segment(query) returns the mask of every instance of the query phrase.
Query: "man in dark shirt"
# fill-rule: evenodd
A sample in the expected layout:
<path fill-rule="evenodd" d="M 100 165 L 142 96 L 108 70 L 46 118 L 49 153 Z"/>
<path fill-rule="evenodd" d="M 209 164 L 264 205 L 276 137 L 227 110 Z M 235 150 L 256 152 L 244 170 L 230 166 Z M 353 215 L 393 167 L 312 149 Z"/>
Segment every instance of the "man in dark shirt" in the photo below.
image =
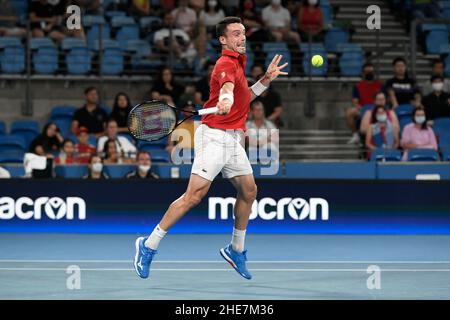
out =
<path fill-rule="evenodd" d="M 30 3 L 29 11 L 32 33 L 34 37 L 40 37 L 47 36 L 58 42 L 62 41 L 65 36 L 63 27 L 61 27 L 62 17 L 65 13 L 66 7 L 66 0 L 59 0 L 56 4 L 50 3 L 46 0 L 37 0 Z"/>
<path fill-rule="evenodd" d="M 398 57 L 394 59 L 392 64 L 394 68 L 394 77 L 386 81 L 385 87 L 392 106 L 395 109 L 398 105 L 410 103 L 416 105 L 416 106 L 420 105 L 421 96 L 417 86 L 416 81 L 408 76 L 406 68 L 406 63 L 405 59 L 401 57 Z"/>
<path fill-rule="evenodd" d="M 86 104 L 75 112 L 73 117 L 71 130 L 73 134 L 77 134 L 79 127 L 85 127 L 88 129 L 88 133 L 93 134 L 97 137 L 99 137 L 104 134 L 105 130 L 105 123 L 107 119 L 108 115 L 103 109 L 99 107 L 98 102 L 98 90 L 94 87 L 89 87 L 84 91 L 86 102 Z"/>
<path fill-rule="evenodd" d="M 266 118 L 274 123 L 278 128 L 283 126 L 283 123 L 281 119 L 281 115 L 283 110 L 281 98 L 280 94 L 271 87 L 269 89 L 263 92 L 261 95 L 254 99 L 254 101 L 261 101 L 265 108 L 265 114 Z M 253 83 L 256 83 L 264 74 L 264 69 L 260 64 L 255 64 L 252 68 L 251 72 Z"/>
<path fill-rule="evenodd" d="M 213 71 L 214 67 L 214 63 L 210 61 L 207 61 L 204 67 L 206 71 L 206 75 L 199 80 L 195 85 L 196 90 L 195 95 L 195 104 L 199 105 L 203 105 L 209 98 L 210 90 L 210 83 L 211 75 Z"/>
<path fill-rule="evenodd" d="M 148 152 L 144 151 L 139 151 L 136 156 L 137 168 L 137 169 L 129 173 L 125 176 L 128 179 L 146 179 L 144 178 L 153 179 L 159 179 L 159 176 L 155 173 L 151 171 L 151 160 L 150 155 Z"/>
<path fill-rule="evenodd" d="M 432 76 L 430 81 L 433 89 L 433 92 L 429 94 L 422 99 L 422 103 L 425 109 L 427 119 L 432 120 L 443 117 L 450 117 L 450 94 L 443 91 L 444 84 L 444 80 L 442 76 L 438 75 Z"/>

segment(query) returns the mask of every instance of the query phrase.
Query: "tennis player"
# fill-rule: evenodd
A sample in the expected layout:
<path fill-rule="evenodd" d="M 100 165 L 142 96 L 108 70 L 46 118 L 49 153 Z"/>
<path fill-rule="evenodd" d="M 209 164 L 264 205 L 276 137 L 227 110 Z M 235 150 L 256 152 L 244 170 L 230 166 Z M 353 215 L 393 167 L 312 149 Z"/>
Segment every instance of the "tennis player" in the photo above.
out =
<path fill-rule="evenodd" d="M 221 172 L 223 177 L 229 179 L 237 191 L 237 195 L 234 210 L 234 225 L 231 243 L 220 250 L 222 257 L 244 278 L 251 279 L 251 275 L 246 266 L 246 251 L 244 245 L 246 232 L 252 205 L 256 197 L 257 191 L 252 169 L 243 146 L 243 135 L 250 102 L 265 91 L 271 82 L 280 75 L 287 75 L 287 72 L 281 71 L 288 63 L 279 66 L 282 56 L 278 54 L 274 57 L 265 74 L 259 81 L 249 88 L 245 75 L 246 55 L 246 42 L 245 29 L 240 19 L 236 17 L 227 17 L 216 25 L 216 32 L 222 47 L 222 55 L 217 61 L 210 80 L 210 99 L 205 103 L 204 108 L 218 106 L 218 111 L 214 114 L 202 116 L 202 123 L 196 130 L 194 139 L 195 157 L 188 186 L 186 192 L 171 204 L 160 222 L 148 237 L 140 237 L 135 241 L 136 251 L 134 262 L 134 266 L 137 273 L 141 278 L 148 278 L 150 271 L 150 265 L 160 242 L 172 226 L 191 209 L 197 205 L 207 193 L 213 180 Z"/>

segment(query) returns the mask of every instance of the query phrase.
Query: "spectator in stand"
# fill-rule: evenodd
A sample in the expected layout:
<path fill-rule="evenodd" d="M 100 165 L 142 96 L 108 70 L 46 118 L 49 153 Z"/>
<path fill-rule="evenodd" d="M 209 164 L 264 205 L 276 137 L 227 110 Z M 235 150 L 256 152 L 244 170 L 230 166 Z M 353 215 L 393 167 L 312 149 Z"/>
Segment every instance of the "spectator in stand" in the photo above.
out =
<path fill-rule="evenodd" d="M 204 67 L 206 71 L 206 75 L 196 82 L 195 86 L 196 90 L 195 95 L 195 104 L 199 105 L 203 105 L 209 98 L 210 90 L 210 82 L 212 73 L 214 69 L 214 63 L 210 61 L 207 61 Z"/>
<path fill-rule="evenodd" d="M 274 123 L 277 128 L 282 127 L 283 123 L 281 117 L 283 110 L 283 108 L 280 94 L 271 86 L 266 90 L 259 96 L 254 100 L 261 101 L 265 111 L 265 117 Z M 262 66 L 256 63 L 252 68 L 251 72 L 253 83 L 256 83 L 260 78 L 264 76 L 264 70 Z"/>
<path fill-rule="evenodd" d="M 117 148 L 116 141 L 112 139 L 108 139 L 104 144 L 104 149 L 103 147 L 102 153 L 104 157 L 104 164 L 119 164 L 132 163 L 133 161 L 132 159 L 127 157 L 122 153 L 119 152 Z"/>
<path fill-rule="evenodd" d="M 160 1 L 160 4 L 162 8 L 163 12 L 169 12 L 175 9 L 176 5 L 176 0 L 163 0 L 165 1 Z"/>
<path fill-rule="evenodd" d="M 414 79 L 409 77 L 407 72 L 406 65 L 406 61 L 403 57 L 398 57 L 394 59 L 392 64 L 394 68 L 394 77 L 386 81 L 385 88 L 388 94 L 391 106 L 395 109 L 398 105 L 402 104 L 406 104 L 410 103 L 416 106 L 420 106 L 421 95 Z"/>
<path fill-rule="evenodd" d="M 37 136 L 30 144 L 29 151 L 38 155 L 42 156 L 46 156 L 49 158 L 53 158 L 53 153 L 57 153 L 64 139 L 60 133 L 58 128 L 55 123 L 50 122 L 45 125 L 42 131 L 42 133 Z"/>
<path fill-rule="evenodd" d="M 75 4 L 83 8 L 83 14 L 90 15 L 96 15 L 100 14 L 99 10 L 101 5 L 100 0 L 72 0 L 74 4 Z"/>
<path fill-rule="evenodd" d="M 438 59 L 433 61 L 432 68 L 432 76 L 434 75 L 441 76 L 444 80 L 443 92 L 450 93 L 450 80 L 445 78 L 444 72 L 445 68 L 444 62 L 440 59 Z M 431 82 L 427 81 L 422 90 L 423 95 L 425 96 L 429 94 L 434 92 Z"/>
<path fill-rule="evenodd" d="M 170 68 L 164 67 L 161 71 L 153 86 L 151 90 L 151 98 L 156 100 L 160 100 L 164 101 L 169 104 L 175 106 L 178 104 L 180 96 L 184 93 L 185 88 L 180 84 L 175 81 L 173 74 Z"/>
<path fill-rule="evenodd" d="M 324 37 L 323 32 L 324 28 L 323 15 L 322 11 L 319 5 L 319 0 L 303 0 L 302 6 L 300 8 L 298 12 L 298 26 L 302 41 L 309 42 L 309 35 L 311 35 L 312 42 L 322 42 Z"/>
<path fill-rule="evenodd" d="M 55 161 L 56 164 L 71 164 L 78 163 L 78 159 L 75 155 L 75 150 L 73 141 L 69 139 L 65 139 L 62 144 L 62 147 L 60 152 Z"/>
<path fill-rule="evenodd" d="M 235 16 L 237 13 L 238 8 L 239 4 L 239 0 L 220 0 L 220 3 L 224 8 L 226 16 Z"/>
<path fill-rule="evenodd" d="M 85 179 L 107 179 L 110 177 L 105 173 L 103 171 L 103 162 L 101 157 L 97 155 L 93 155 L 89 160 L 89 164 L 88 167 L 89 173 L 82 178 Z"/>
<path fill-rule="evenodd" d="M 297 44 L 300 43 L 300 37 L 298 33 L 291 30 L 291 17 L 289 11 L 281 5 L 281 0 L 271 0 L 271 4 L 264 8 L 262 12 L 262 19 L 266 27 L 270 32 L 277 42 L 286 41 L 292 41 Z"/>
<path fill-rule="evenodd" d="M 400 131 L 400 126 L 399 121 L 394 111 L 387 108 L 386 103 L 386 97 L 384 92 L 379 92 L 375 94 L 374 105 L 375 105 L 374 109 L 367 111 L 364 115 L 361 121 L 360 129 L 360 133 L 364 136 L 366 135 L 369 128 L 371 124 L 374 124 L 374 120 L 373 111 L 378 107 L 384 108 L 387 115 L 388 121 L 392 123 L 394 129 L 398 134 Z"/>
<path fill-rule="evenodd" d="M 194 149 L 194 134 L 197 127 L 199 123 L 192 118 L 188 118 L 188 119 L 182 122 L 172 133 L 169 137 L 168 142 L 166 149 L 169 154 L 172 154 L 174 148 L 181 149 Z M 192 101 L 188 101 L 183 108 L 189 111 L 196 111 L 195 106 Z M 183 112 L 184 117 L 187 117 L 192 114 L 187 112 Z"/>
<path fill-rule="evenodd" d="M 133 171 L 129 173 L 124 176 L 128 179 L 159 179 L 159 176 L 151 170 L 151 164 L 152 166 L 151 158 L 149 153 L 145 151 L 139 151 L 136 156 L 136 160 L 137 166 L 136 170 Z"/>
<path fill-rule="evenodd" d="M 0 37 L 6 36 L 7 37 L 26 37 L 26 28 L 20 25 L 18 17 L 15 9 L 10 0 L 0 0 Z"/>
<path fill-rule="evenodd" d="M 118 126 L 116 120 L 112 119 L 108 119 L 107 126 L 106 135 L 99 138 L 97 144 L 97 152 L 104 150 L 105 145 L 106 141 L 114 141 L 116 144 L 116 148 L 118 153 L 125 157 L 127 157 L 132 154 L 136 153 L 137 149 L 127 138 L 122 136 L 118 136 Z"/>
<path fill-rule="evenodd" d="M 247 39 L 251 42 L 264 42 L 269 41 L 266 30 L 264 30 L 262 20 L 260 16 L 256 13 L 255 9 L 255 5 L 253 0 L 244 0 L 242 4 L 240 17 L 244 26 L 245 26 Z"/>
<path fill-rule="evenodd" d="M 353 93 L 352 104 L 354 105 L 346 110 L 346 121 L 348 126 L 352 131 L 353 134 L 351 139 L 347 142 L 350 144 L 358 144 L 360 141 L 358 130 L 358 123 L 360 119 L 360 111 L 363 106 L 374 103 L 374 98 L 377 93 L 381 91 L 382 87 L 382 82 L 375 78 L 374 67 L 372 63 L 365 63 L 362 68 L 362 77 L 363 79 L 356 83 L 353 89 Z"/>
<path fill-rule="evenodd" d="M 197 21 L 197 17 L 196 12 L 192 9 L 188 7 L 188 0 L 179 0 L 177 8 L 172 11 L 171 13 L 173 17 L 174 25 L 175 27 L 180 29 L 187 33 L 193 39 L 195 32 L 195 28 Z"/>
<path fill-rule="evenodd" d="M 371 124 L 368 129 L 365 142 L 366 146 L 369 152 L 369 159 L 370 157 L 370 152 L 378 148 L 389 149 L 398 149 L 399 145 L 399 133 L 397 129 L 395 129 L 392 123 L 388 117 L 387 111 L 382 105 L 376 105 L 372 113 L 372 117 Z"/>
<path fill-rule="evenodd" d="M 197 54 L 193 44 L 189 35 L 183 30 L 179 28 L 173 27 L 173 21 L 174 19 L 171 13 L 165 13 L 163 20 L 163 28 L 155 32 L 154 37 L 154 48 L 158 50 L 159 53 L 166 55 L 170 52 L 170 28 L 172 28 L 172 48 L 175 58 L 181 59 L 185 61 L 191 65 Z"/>
<path fill-rule="evenodd" d="M 130 16 L 134 17 L 136 19 L 147 16 L 150 16 L 151 12 L 151 5 L 150 0 L 131 0 L 129 5 L 129 9 L 128 11 Z"/>
<path fill-rule="evenodd" d="M 128 132 L 127 121 L 128 115 L 132 108 L 132 105 L 129 97 L 125 92 L 120 92 L 116 94 L 112 111 L 110 115 L 110 119 L 114 119 L 117 123 L 118 127 L 118 132 Z"/>
<path fill-rule="evenodd" d="M 97 151 L 94 145 L 89 144 L 89 136 L 88 131 L 86 127 L 80 127 L 78 130 L 78 136 L 77 134 L 78 142 L 75 146 L 75 152 L 77 155 L 77 159 L 79 163 L 88 164 L 90 159 Z"/>
<path fill-rule="evenodd" d="M 224 11 L 220 7 L 219 3 L 215 0 L 208 0 L 206 8 L 200 12 L 199 19 L 205 26 L 208 34 L 213 38 L 215 37 L 215 27 L 221 20 L 225 18 Z"/>
<path fill-rule="evenodd" d="M 427 126 L 426 116 L 423 108 L 419 107 L 420 108 L 415 108 L 412 115 L 413 123 L 407 124 L 403 129 L 401 141 L 401 145 L 404 150 L 403 157 L 403 161 L 406 161 L 408 157 L 408 149 L 432 149 L 437 151 L 438 147 L 435 134 L 431 128 Z"/>
<path fill-rule="evenodd" d="M 412 16 L 419 19 L 424 18 L 439 18 L 442 16 L 440 12 L 438 4 L 433 0 L 412 0 L 411 2 Z"/>
<path fill-rule="evenodd" d="M 247 121 L 246 125 L 248 138 L 249 138 L 249 149 L 258 149 L 264 148 L 272 151 L 278 153 L 278 138 L 277 129 L 273 123 L 265 118 L 264 106 L 262 102 L 255 99 L 251 104 L 251 109 L 252 119 Z"/>
<path fill-rule="evenodd" d="M 450 94 L 444 91 L 443 92 L 444 84 L 444 80 L 442 76 L 438 75 L 435 75 L 431 77 L 430 81 L 433 91 L 422 99 L 422 104 L 425 109 L 426 116 L 429 121 L 429 124 L 432 125 L 432 121 L 437 118 L 450 117 Z"/>
<path fill-rule="evenodd" d="M 105 123 L 108 117 L 107 113 L 99 106 L 98 90 L 94 87 L 89 87 L 84 90 L 86 104 L 74 113 L 71 129 L 73 134 L 77 134 L 79 127 L 83 126 L 88 129 L 88 133 L 93 134 L 98 137 L 104 134 L 104 129 Z"/>
<path fill-rule="evenodd" d="M 193 9 L 194 9 L 197 14 L 199 14 L 203 9 L 204 11 L 205 5 L 205 0 L 189 0 L 189 6 Z"/>

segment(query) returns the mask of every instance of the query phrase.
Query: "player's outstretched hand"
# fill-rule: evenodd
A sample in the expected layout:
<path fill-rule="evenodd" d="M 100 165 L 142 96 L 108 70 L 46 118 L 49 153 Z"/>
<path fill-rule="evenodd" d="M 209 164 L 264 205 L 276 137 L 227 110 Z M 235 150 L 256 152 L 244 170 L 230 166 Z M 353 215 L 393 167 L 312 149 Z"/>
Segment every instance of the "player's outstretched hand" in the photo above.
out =
<path fill-rule="evenodd" d="M 284 68 L 289 64 L 287 62 L 280 66 L 277 65 L 281 62 L 282 56 L 283 55 L 276 54 L 273 58 L 266 72 L 265 76 L 269 81 L 273 81 L 275 79 L 280 75 L 288 75 L 288 72 L 286 72 L 280 71 Z"/>
<path fill-rule="evenodd" d="M 218 102 L 217 104 L 218 110 L 216 114 L 221 115 L 227 115 L 230 111 L 232 105 L 230 100 L 226 99 L 223 100 Z"/>

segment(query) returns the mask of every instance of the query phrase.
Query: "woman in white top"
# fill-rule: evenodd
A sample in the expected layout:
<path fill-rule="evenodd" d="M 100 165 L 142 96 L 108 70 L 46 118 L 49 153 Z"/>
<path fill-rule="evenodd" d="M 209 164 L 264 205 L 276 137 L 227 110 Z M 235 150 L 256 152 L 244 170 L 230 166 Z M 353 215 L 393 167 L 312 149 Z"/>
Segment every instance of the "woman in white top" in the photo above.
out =
<path fill-rule="evenodd" d="M 205 9 L 200 12 L 199 18 L 205 27 L 206 27 L 208 34 L 213 34 L 214 32 L 215 25 L 219 23 L 223 18 L 224 20 L 225 16 L 224 11 L 221 9 L 219 4 L 217 0 L 208 0 L 207 4 Z"/>

